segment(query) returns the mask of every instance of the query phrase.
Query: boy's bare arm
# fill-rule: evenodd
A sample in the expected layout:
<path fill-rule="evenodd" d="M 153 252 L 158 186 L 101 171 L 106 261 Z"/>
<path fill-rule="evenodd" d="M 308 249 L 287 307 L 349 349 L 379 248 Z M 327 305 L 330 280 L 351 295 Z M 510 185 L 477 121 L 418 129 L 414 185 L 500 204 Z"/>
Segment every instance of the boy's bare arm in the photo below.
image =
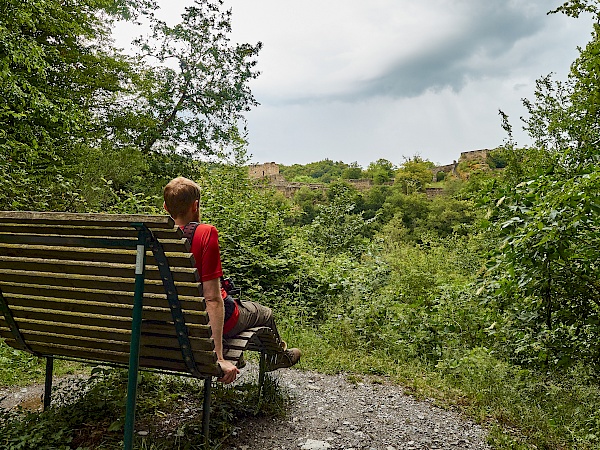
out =
<path fill-rule="evenodd" d="M 214 279 L 203 282 L 204 297 L 206 302 L 206 309 L 209 316 L 209 323 L 211 327 L 214 344 L 219 364 L 224 373 L 223 377 L 218 380 L 224 383 L 230 383 L 235 380 L 239 370 L 235 365 L 230 362 L 225 360 L 223 356 L 223 347 L 222 343 L 224 318 L 224 304 L 221 296 L 220 283 L 220 278 Z"/>

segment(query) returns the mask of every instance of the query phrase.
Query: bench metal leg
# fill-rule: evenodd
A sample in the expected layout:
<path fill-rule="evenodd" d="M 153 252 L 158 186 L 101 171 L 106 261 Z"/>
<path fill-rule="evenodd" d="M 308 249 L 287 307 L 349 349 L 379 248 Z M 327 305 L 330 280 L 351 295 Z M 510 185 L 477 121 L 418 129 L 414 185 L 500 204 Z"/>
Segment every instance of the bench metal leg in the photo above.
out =
<path fill-rule="evenodd" d="M 143 304 L 144 278 L 145 268 L 145 247 L 143 244 L 145 237 L 144 232 L 140 231 L 138 237 L 135 277 L 135 288 L 132 321 L 128 376 L 128 380 L 124 434 L 123 450 L 131 450 L 133 446 L 133 439 L 135 420 L 136 399 L 138 382 L 139 356 L 140 350 L 141 331 Z"/>
<path fill-rule="evenodd" d="M 53 367 L 54 357 L 46 357 L 46 365 L 45 382 L 45 386 L 43 400 L 43 410 L 46 411 L 50 406 L 51 402 L 51 398 L 53 371 Z"/>
<path fill-rule="evenodd" d="M 211 399 L 212 377 L 207 377 L 204 381 L 204 390 L 203 413 L 203 432 L 205 447 L 208 448 L 209 446 L 209 425 L 210 419 Z"/>
<path fill-rule="evenodd" d="M 265 377 L 267 366 L 267 355 L 264 351 L 260 353 L 259 368 L 258 391 L 258 398 L 256 406 L 255 413 L 258 414 L 262 405 Z"/>

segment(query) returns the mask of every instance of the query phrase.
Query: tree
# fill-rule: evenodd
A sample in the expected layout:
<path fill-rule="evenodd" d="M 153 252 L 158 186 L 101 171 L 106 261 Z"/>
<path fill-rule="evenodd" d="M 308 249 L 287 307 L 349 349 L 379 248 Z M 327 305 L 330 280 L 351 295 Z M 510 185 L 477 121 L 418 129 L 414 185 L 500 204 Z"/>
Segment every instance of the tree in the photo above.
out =
<path fill-rule="evenodd" d="M 341 179 L 358 179 L 362 178 L 363 174 L 362 168 L 359 166 L 357 162 L 352 162 L 342 173 Z"/>
<path fill-rule="evenodd" d="M 256 103 L 249 90 L 248 81 L 259 75 L 253 68 L 260 45 L 230 45 L 229 39 L 231 11 L 221 12 L 222 2 L 199 1 L 187 8 L 180 24 L 170 27 L 154 18 L 150 11 L 156 8 L 152 0 L 85 0 L 74 2 L 33 0 L 26 2 L 8 0 L 0 4 L 0 86 L 3 102 L 0 107 L 0 160 L 1 206 L 7 209 L 41 209 L 74 210 L 101 209 L 118 200 L 120 192 L 146 175 L 156 161 L 153 155 L 168 151 L 200 155 L 226 153 L 243 141 L 243 113 Z M 133 59 L 118 52 L 109 38 L 114 20 L 131 20 L 141 14 L 150 17 L 154 27 L 153 39 L 145 43 L 139 42 L 142 54 Z"/>
<path fill-rule="evenodd" d="M 370 163 L 367 169 L 366 173 L 367 177 L 372 179 L 374 184 L 382 184 L 388 182 L 392 180 L 394 176 L 395 166 L 389 161 L 385 159 L 381 158 L 376 161 Z"/>
<path fill-rule="evenodd" d="M 325 254 L 338 254 L 346 252 L 357 258 L 364 252 L 368 245 L 367 237 L 370 231 L 369 226 L 374 219 L 364 219 L 362 212 L 359 212 L 355 202 L 357 193 L 356 189 L 343 182 L 333 183 L 326 193 L 330 203 L 317 205 L 316 209 L 317 213 L 311 224 L 307 226 L 309 238 L 313 245 Z"/>
<path fill-rule="evenodd" d="M 600 313 L 600 258 L 597 249 L 600 244 L 600 159 L 597 147 L 600 137 L 600 25 L 595 25 L 591 40 L 573 64 L 567 82 L 555 83 L 548 76 L 538 80 L 534 100 L 524 101 L 530 115 L 526 120 L 526 129 L 534 140 L 536 147 L 530 151 L 518 151 L 527 158 L 527 167 L 521 163 L 523 159 L 510 156 L 513 144 L 509 141 L 507 173 L 510 181 L 499 190 L 494 211 L 498 233 L 503 243 L 490 261 L 487 279 L 502 307 L 513 313 L 507 321 L 516 325 L 507 329 L 512 339 L 512 356 L 521 361 L 552 366 L 568 365 L 581 361 L 600 367 L 600 349 L 596 343 L 600 334 L 600 323 L 597 318 Z M 584 5 L 588 2 L 567 2 L 564 6 Z M 569 14 L 576 15 L 575 9 L 568 9 Z"/>
<path fill-rule="evenodd" d="M 17 209 L 24 207 L 43 209 L 51 208 L 68 209 L 77 208 L 77 181 L 72 179 L 80 156 L 91 146 L 95 146 L 103 131 L 97 124 L 103 117 L 98 111 L 104 103 L 123 90 L 122 82 L 130 77 L 131 67 L 128 59 L 115 53 L 109 44 L 110 26 L 114 20 L 131 17 L 143 5 L 135 0 L 83 0 L 78 2 L 46 1 L 34 0 L 26 2 L 7 0 L 0 4 L 0 88 L 2 103 L 0 109 L 0 168 L 2 172 L 2 207 Z"/>
<path fill-rule="evenodd" d="M 413 156 L 415 157 L 406 160 L 396 172 L 395 181 L 396 185 L 401 186 L 402 190 L 405 194 L 410 194 L 416 192 L 424 192 L 427 184 L 432 182 L 433 178 L 433 173 L 431 170 L 435 165 L 431 162 L 423 159 L 418 156 Z"/>
<path fill-rule="evenodd" d="M 231 31 L 231 10 L 222 11 L 223 1 L 196 0 L 193 5 L 186 8 L 180 23 L 172 27 L 157 19 L 153 18 L 153 35 L 147 42 L 139 38 L 140 56 L 146 65 L 142 66 L 137 98 L 131 98 L 129 103 L 143 125 L 134 135 L 134 141 L 144 153 L 159 150 L 187 149 L 191 154 L 218 154 L 241 135 L 237 125 L 244 119 L 243 114 L 257 104 L 249 89 L 248 82 L 260 74 L 254 69 L 257 55 L 263 44 L 240 44 L 232 45 L 228 36 Z"/>

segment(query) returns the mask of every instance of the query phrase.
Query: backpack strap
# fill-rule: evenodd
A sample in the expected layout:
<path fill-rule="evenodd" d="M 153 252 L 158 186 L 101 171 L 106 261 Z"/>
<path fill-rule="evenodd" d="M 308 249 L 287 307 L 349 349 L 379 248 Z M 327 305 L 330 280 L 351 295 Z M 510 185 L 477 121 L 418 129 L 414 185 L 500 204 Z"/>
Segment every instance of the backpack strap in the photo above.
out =
<path fill-rule="evenodd" d="M 190 244 L 191 245 L 196 228 L 199 226 L 199 222 L 190 222 L 184 226 L 183 230 L 183 234 Z"/>

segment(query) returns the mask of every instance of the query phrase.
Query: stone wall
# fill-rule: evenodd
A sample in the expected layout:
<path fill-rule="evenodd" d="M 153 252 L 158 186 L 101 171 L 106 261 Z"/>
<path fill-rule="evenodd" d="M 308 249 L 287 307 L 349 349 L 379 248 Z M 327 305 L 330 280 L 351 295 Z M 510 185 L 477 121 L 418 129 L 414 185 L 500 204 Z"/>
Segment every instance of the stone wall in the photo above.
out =
<path fill-rule="evenodd" d="M 488 149 L 480 149 L 482 150 L 477 150 L 465 152 L 462 152 L 459 161 L 465 161 L 476 160 L 485 161 L 487 157 L 487 155 L 490 150 Z"/>
<path fill-rule="evenodd" d="M 280 173 L 278 164 L 274 162 L 268 162 L 270 163 L 248 165 L 249 173 L 249 177 L 255 179 L 268 178 L 273 177 L 277 178 Z"/>
<path fill-rule="evenodd" d="M 433 175 L 432 179 L 433 183 L 437 181 L 437 175 L 439 172 L 443 172 L 447 174 L 450 174 L 455 175 L 456 173 L 457 162 L 455 160 L 452 164 L 440 166 L 437 166 L 431 169 Z"/>
<path fill-rule="evenodd" d="M 371 188 L 373 184 L 372 180 L 370 179 L 349 179 L 345 180 L 342 180 L 347 182 L 354 187 L 359 190 L 367 190 Z"/>

